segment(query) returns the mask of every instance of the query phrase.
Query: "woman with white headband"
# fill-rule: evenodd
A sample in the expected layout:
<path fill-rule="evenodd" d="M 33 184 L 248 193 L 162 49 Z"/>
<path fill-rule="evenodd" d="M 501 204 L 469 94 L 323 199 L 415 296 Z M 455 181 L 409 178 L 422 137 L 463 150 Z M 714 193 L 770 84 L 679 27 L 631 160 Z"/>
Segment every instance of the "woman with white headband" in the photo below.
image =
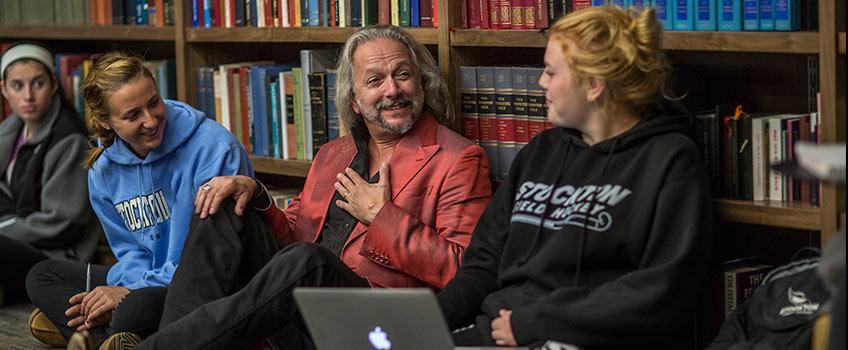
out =
<path fill-rule="evenodd" d="M 100 227 L 89 204 L 85 169 L 81 166 L 88 148 L 83 121 L 74 110 L 63 103 L 57 79 L 53 73 L 53 56 L 47 49 L 32 43 L 19 43 L 9 48 L 0 59 L 0 90 L 13 111 L 0 125 L 0 304 L 28 300 L 25 288 L 26 274 L 37 262 L 48 259 L 87 261 L 91 258 L 100 232 Z"/>

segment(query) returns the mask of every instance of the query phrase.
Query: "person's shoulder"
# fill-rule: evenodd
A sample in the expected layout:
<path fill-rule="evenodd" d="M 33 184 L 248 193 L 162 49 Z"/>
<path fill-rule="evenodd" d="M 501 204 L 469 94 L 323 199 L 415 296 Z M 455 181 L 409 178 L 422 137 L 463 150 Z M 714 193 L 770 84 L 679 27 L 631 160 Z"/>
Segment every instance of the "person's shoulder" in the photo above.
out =
<path fill-rule="evenodd" d="M 460 151 L 472 146 L 477 146 L 477 144 L 461 135 L 455 131 L 444 125 L 439 124 L 436 133 L 437 137 L 436 140 L 441 149 Z"/>

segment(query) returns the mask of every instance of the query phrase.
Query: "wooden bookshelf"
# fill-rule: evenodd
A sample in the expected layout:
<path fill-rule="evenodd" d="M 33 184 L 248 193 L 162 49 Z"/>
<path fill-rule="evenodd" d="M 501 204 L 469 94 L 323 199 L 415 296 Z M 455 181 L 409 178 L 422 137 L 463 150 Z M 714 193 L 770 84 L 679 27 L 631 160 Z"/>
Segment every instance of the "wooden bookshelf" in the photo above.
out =
<path fill-rule="evenodd" d="M 307 176 L 311 163 L 307 161 L 293 160 L 284 160 L 266 157 L 254 156 L 249 156 L 254 168 L 255 173 L 261 173 L 305 178 Z"/>
<path fill-rule="evenodd" d="M 838 52 L 844 55 L 846 54 L 846 34 L 845 32 L 841 32 L 838 36 Z"/>
<path fill-rule="evenodd" d="M 338 28 L 316 27 L 286 28 L 266 28 L 238 27 L 236 28 L 192 28 L 186 30 L 186 41 L 190 43 L 237 43 L 242 42 L 265 43 L 335 43 L 342 44 L 360 28 Z M 423 44 L 436 45 L 438 36 L 436 29 L 428 28 L 414 28 L 410 31 L 416 39 Z"/>
<path fill-rule="evenodd" d="M 724 199 L 716 199 L 715 202 L 717 215 L 721 220 L 733 222 L 781 227 L 809 230 L 817 231 L 821 229 L 821 209 L 806 203 L 732 200 Z"/>
<path fill-rule="evenodd" d="M 109 26 L 92 26 L 76 25 L 72 26 L 60 25 L 14 25 L 10 26 L 0 26 L 0 38 L 9 39 L 52 40 L 76 40 L 99 41 L 175 41 L 176 31 L 174 27 L 160 27 L 121 25 Z"/>
<path fill-rule="evenodd" d="M 669 31 L 663 33 L 663 48 L 670 50 L 742 52 L 760 52 L 779 53 L 812 54 L 819 52 L 818 40 L 818 33 L 814 32 L 683 32 Z M 451 35 L 451 45 L 455 46 L 478 47 L 521 47 L 544 48 L 547 43 L 547 33 L 531 30 L 490 30 L 468 29 L 454 31 Z"/>

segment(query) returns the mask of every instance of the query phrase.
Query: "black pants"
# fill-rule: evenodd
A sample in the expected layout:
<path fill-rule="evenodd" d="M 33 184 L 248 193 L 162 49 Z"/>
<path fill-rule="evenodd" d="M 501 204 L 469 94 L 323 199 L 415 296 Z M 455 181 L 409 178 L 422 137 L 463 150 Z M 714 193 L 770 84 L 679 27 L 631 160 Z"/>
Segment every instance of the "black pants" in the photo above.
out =
<path fill-rule="evenodd" d="M 39 262 L 48 258 L 45 254 L 29 244 L 19 241 L 15 239 L 0 235 L 0 284 L 5 290 L 5 303 L 9 304 L 19 302 L 29 302 L 25 287 L 25 283 L 27 274 L 33 266 Z"/>
<path fill-rule="evenodd" d="M 47 260 L 39 263 L 31 270 L 27 278 L 26 287 L 33 304 L 42 310 L 67 339 L 76 331 L 66 325 L 72 319 L 63 313 L 71 306 L 68 301 L 75 294 L 86 290 L 86 264 L 82 263 L 54 260 Z M 118 332 L 128 331 L 143 335 L 150 334 L 158 328 L 167 290 L 163 287 L 151 287 L 132 290 L 112 313 L 112 318 L 108 324 L 90 330 L 93 342 L 98 346 L 110 335 Z M 91 288 L 106 284 L 106 276 L 108 268 L 98 265 L 91 265 Z"/>
<path fill-rule="evenodd" d="M 168 293 L 165 310 L 159 331 L 142 342 L 137 349 L 225 349 L 244 348 L 270 337 L 276 346 L 288 349 L 309 348 L 311 345 L 291 295 L 294 288 L 301 286 L 317 287 L 330 286 L 369 287 L 367 281 L 359 277 L 336 256 L 329 251 L 314 244 L 298 243 L 277 251 L 277 243 L 257 214 L 248 209 L 242 218 L 233 214 L 232 203 L 226 203 L 217 214 L 206 220 L 194 219 L 181 259 Z"/>

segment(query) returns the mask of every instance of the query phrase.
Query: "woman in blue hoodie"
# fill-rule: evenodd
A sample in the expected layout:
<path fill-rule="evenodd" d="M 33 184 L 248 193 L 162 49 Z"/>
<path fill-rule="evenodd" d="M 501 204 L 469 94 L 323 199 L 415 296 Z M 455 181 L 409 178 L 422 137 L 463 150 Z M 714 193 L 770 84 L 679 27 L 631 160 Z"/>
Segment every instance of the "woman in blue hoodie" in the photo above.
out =
<path fill-rule="evenodd" d="M 94 210 L 101 222 L 112 250 L 118 261 L 113 267 L 90 266 L 90 274 L 85 264 L 54 261 L 39 263 L 28 276 L 27 286 L 31 299 L 53 322 L 67 339 L 76 331 L 88 330 L 93 343 L 100 344 L 111 334 L 126 331 L 144 335 L 157 329 L 167 289 L 176 270 L 193 215 L 195 192 L 208 180 L 217 175 L 252 174 L 252 169 L 244 149 L 228 131 L 197 110 L 183 103 L 161 99 L 154 79 L 140 58 L 120 53 L 111 53 L 100 58 L 86 78 L 82 91 L 90 116 L 88 127 L 99 146 L 91 151 L 87 160 L 89 195 Z"/>

